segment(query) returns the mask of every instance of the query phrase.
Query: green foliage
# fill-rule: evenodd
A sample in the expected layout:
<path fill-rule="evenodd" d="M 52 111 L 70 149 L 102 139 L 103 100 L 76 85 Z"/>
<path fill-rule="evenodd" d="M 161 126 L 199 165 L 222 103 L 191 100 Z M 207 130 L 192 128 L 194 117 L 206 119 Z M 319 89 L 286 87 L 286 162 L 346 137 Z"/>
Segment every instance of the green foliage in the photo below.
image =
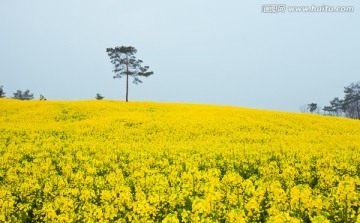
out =
<path fill-rule="evenodd" d="M 336 97 L 331 101 L 330 102 L 330 106 L 326 106 L 322 109 L 329 115 L 334 116 L 340 116 L 342 115 L 343 107 L 343 100 L 341 100 L 337 97 Z"/>
<path fill-rule="evenodd" d="M 101 95 L 102 94 L 97 93 L 95 99 L 100 100 L 101 100 L 105 97 Z"/>
<path fill-rule="evenodd" d="M 27 90 L 23 92 L 21 90 L 17 90 L 17 92 L 12 94 L 14 94 L 14 98 L 13 96 L 14 99 L 25 100 L 30 100 L 34 99 L 33 94 L 34 93 L 30 93 L 30 90 Z"/>
<path fill-rule="evenodd" d="M 308 103 L 308 108 L 310 112 L 311 113 L 312 113 L 317 110 L 318 107 L 316 103 L 310 103 L 309 105 Z"/>
<path fill-rule="evenodd" d="M 41 94 L 40 96 L 40 100 L 42 100 L 46 101 L 48 99 L 44 98 L 46 97 Z"/>
<path fill-rule="evenodd" d="M 336 97 L 331 101 L 330 102 L 330 106 L 325 106 L 323 110 L 329 115 L 338 116 L 343 116 L 355 119 L 360 119 L 360 82 L 356 82 L 358 83 L 352 83 L 348 86 L 344 88 L 344 92 L 345 94 L 344 99 L 340 99 Z"/>
<path fill-rule="evenodd" d="M 3 86 L 0 86 L 0 98 L 4 98 L 5 97 L 5 93 L 3 89 Z"/>
<path fill-rule="evenodd" d="M 345 87 L 344 91 L 345 95 L 343 102 L 343 109 L 347 117 L 358 119 L 360 119 L 360 82 L 356 82 L 358 83 L 353 83 L 346 87 Z"/>

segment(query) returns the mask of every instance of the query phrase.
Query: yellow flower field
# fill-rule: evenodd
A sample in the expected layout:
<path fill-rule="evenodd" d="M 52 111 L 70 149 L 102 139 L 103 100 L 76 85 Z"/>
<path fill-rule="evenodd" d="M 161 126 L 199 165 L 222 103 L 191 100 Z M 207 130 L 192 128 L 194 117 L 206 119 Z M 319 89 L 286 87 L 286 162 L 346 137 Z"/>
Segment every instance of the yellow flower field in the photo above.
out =
<path fill-rule="evenodd" d="M 360 121 L 333 117 L 257 110 L 223 106 L 105 101 L 20 101 L 0 98 L 0 222 L 317 222 L 360 222 Z"/>

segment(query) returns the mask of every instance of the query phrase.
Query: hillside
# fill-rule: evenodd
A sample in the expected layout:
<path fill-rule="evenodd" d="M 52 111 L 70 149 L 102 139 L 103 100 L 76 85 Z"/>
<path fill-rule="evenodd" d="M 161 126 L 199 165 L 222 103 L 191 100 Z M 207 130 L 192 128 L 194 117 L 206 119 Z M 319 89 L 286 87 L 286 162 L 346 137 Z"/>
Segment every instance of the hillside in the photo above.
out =
<path fill-rule="evenodd" d="M 35 221 L 99 222 L 103 221 L 134 222 L 286 222 L 359 222 L 360 186 L 360 120 L 355 120 L 315 115 L 268 111 L 224 106 L 138 102 L 98 101 L 20 101 L 0 98 L 0 222 Z"/>

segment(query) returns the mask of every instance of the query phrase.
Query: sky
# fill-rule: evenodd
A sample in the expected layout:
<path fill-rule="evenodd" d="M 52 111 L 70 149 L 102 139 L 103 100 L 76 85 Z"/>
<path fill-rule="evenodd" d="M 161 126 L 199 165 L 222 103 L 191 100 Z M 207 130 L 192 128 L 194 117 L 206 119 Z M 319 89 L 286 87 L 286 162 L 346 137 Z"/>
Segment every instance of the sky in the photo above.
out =
<path fill-rule="evenodd" d="M 148 65 L 155 74 L 145 79 L 141 85 L 129 84 L 129 101 L 175 102 L 225 105 L 263 109 L 298 112 L 301 105 L 314 102 L 321 106 L 327 105 L 336 96 L 343 97 L 343 89 L 351 83 L 360 81 L 360 2 L 352 0 L 304 0 L 261 0 L 242 1 L 236 0 L 217 1 L 213 0 L 101 0 L 64 0 L 60 1 L 50 0 L 0 0 L 0 83 L 3 87 L 7 97 L 12 97 L 15 91 L 29 89 L 37 100 L 42 93 L 48 100 L 80 100 L 93 99 L 99 93 L 109 100 L 125 100 L 125 79 L 113 79 L 113 68 L 105 48 L 120 46 L 134 46 L 137 50 L 137 58 L 144 61 L 143 65 Z M 354 6 L 356 11 L 347 13 L 333 12 L 292 12 L 262 13 L 263 5 L 286 4 L 286 9 L 291 6 Z"/>

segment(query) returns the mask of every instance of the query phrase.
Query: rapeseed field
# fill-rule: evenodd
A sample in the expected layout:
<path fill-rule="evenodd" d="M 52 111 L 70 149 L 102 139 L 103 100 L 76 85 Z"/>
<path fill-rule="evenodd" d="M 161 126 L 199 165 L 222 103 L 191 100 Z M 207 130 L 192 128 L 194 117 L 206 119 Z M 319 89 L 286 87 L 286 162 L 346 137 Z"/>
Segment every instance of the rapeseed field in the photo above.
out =
<path fill-rule="evenodd" d="M 267 111 L 223 106 L 105 101 L 22 101 L 0 98 L 0 222 L 317 222 L 360 222 L 360 121 L 347 119 L 314 115 Z"/>

